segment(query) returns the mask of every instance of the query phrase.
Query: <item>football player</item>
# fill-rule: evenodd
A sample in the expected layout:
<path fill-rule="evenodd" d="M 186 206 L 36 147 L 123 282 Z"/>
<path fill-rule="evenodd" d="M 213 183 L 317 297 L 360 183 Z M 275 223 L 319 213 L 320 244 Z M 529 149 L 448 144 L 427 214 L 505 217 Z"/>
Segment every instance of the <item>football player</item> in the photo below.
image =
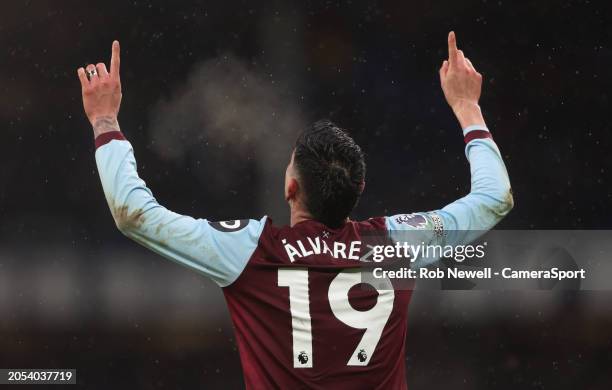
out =
<path fill-rule="evenodd" d="M 364 189 L 366 168 L 362 150 L 347 133 L 330 121 L 319 121 L 301 133 L 297 139 L 285 173 L 285 197 L 290 209 L 290 225 L 276 226 L 269 217 L 218 222 L 177 214 L 159 204 L 138 174 L 132 146 L 121 130 L 117 119 L 122 95 L 120 79 L 120 49 L 118 41 L 113 42 L 110 70 L 102 62 L 78 69 L 85 112 L 93 128 L 96 149 L 95 156 L 105 196 L 118 229 L 129 238 L 169 259 L 193 269 L 210 278 L 223 289 L 235 329 L 246 387 L 250 389 L 297 388 L 356 389 L 401 389 L 406 387 L 404 352 L 410 291 L 374 286 L 369 289 L 355 287 L 362 284 L 359 269 L 361 250 L 355 243 L 371 233 L 393 236 L 394 232 L 418 230 L 437 243 L 457 244 L 472 239 L 468 235 L 449 232 L 488 231 L 512 209 L 513 203 L 509 180 L 501 155 L 483 118 L 479 105 L 482 77 L 457 46 L 455 33 L 448 34 L 448 57 L 440 67 L 440 78 L 445 97 L 461 126 L 465 143 L 465 152 L 471 168 L 471 192 L 439 210 L 377 217 L 355 222 L 349 216 Z"/>

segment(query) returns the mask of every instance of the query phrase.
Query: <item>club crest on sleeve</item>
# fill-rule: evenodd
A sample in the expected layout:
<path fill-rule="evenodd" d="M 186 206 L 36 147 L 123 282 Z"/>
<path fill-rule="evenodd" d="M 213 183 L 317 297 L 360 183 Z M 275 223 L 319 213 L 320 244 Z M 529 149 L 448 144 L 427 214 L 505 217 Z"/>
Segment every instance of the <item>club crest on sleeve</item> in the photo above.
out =
<path fill-rule="evenodd" d="M 240 220 L 233 220 L 225 221 L 209 222 L 209 225 L 216 230 L 223 232 L 235 232 L 240 230 L 247 226 L 249 221 L 248 219 L 244 219 Z"/>
<path fill-rule="evenodd" d="M 427 219 L 423 215 L 419 214 L 402 214 L 396 216 L 395 219 L 396 223 L 408 225 L 413 227 L 416 229 L 425 229 L 427 224 Z"/>

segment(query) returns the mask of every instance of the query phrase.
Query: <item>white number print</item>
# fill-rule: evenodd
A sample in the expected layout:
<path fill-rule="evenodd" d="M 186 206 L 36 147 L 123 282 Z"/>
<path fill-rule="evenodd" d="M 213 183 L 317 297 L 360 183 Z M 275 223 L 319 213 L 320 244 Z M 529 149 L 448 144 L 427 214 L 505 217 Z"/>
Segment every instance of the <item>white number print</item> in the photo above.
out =
<path fill-rule="evenodd" d="M 289 301 L 292 320 L 293 356 L 295 368 L 308 368 L 313 366 L 312 341 L 311 321 L 309 305 L 308 276 L 308 269 L 278 269 L 278 286 L 283 287 L 289 287 Z"/>
<path fill-rule="evenodd" d="M 221 226 L 222 226 L 228 229 L 235 229 L 239 227 L 240 225 L 240 220 L 236 220 L 232 221 L 223 221 L 219 222 Z"/>
<path fill-rule="evenodd" d="M 362 283 L 360 271 L 346 270 L 339 273 L 331 282 L 328 292 L 328 298 L 333 314 L 341 321 L 351 327 L 358 329 L 365 329 L 364 335 L 349 358 L 347 366 L 366 366 L 372 357 L 380 339 L 384 328 L 392 312 L 395 295 L 391 283 L 388 279 L 381 279 L 383 290 L 379 289 L 372 285 L 378 292 L 377 302 L 371 309 L 364 311 L 354 310 L 349 301 L 349 291 L 353 286 Z M 292 320 L 293 354 L 295 368 L 309 367 L 313 366 L 311 318 L 309 308 L 308 269 L 278 269 L 278 285 L 282 287 L 289 287 L 289 301 Z"/>
<path fill-rule="evenodd" d="M 350 289 L 356 285 L 362 283 L 360 272 L 348 270 L 338 274 L 331 283 L 329 288 L 328 295 L 330 306 L 335 316 L 342 322 L 351 327 L 359 329 L 365 329 L 365 333 L 348 361 L 347 365 L 352 366 L 366 366 L 369 362 L 378 344 L 384 328 L 393 309 L 394 293 L 391 283 L 388 279 L 381 279 L 381 282 L 388 283 L 383 291 L 376 288 L 378 295 L 377 302 L 372 308 L 366 311 L 359 311 L 354 309 L 350 304 L 348 294 Z"/>

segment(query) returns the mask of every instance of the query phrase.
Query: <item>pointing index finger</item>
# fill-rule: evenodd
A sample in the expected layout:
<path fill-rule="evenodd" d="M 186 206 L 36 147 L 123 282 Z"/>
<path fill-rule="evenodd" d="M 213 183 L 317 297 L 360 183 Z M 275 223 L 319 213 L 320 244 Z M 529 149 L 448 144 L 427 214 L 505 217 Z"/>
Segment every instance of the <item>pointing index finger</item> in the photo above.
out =
<path fill-rule="evenodd" d="M 457 61 L 458 53 L 458 51 L 456 41 L 456 37 L 454 31 L 450 31 L 448 35 L 448 53 L 450 65 L 455 65 Z"/>
<path fill-rule="evenodd" d="M 111 67 L 111 77 L 114 77 L 119 78 L 120 62 L 120 47 L 119 43 L 116 39 L 112 45 L 112 51 L 110 67 Z"/>

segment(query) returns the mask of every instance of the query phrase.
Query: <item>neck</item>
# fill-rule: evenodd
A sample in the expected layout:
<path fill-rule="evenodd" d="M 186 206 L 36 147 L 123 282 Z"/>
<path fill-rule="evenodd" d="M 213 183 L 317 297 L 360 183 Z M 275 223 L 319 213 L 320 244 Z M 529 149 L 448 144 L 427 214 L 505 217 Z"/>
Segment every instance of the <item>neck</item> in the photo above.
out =
<path fill-rule="evenodd" d="M 311 220 L 313 219 L 312 215 L 306 211 L 304 210 L 295 209 L 291 209 L 290 216 L 290 226 L 292 227 L 297 224 L 304 221 Z M 345 220 L 347 223 L 349 220 L 348 216 Z"/>
<path fill-rule="evenodd" d="M 293 226 L 292 227 L 298 223 L 308 220 L 312 220 L 312 216 L 307 211 L 300 209 L 295 208 L 291 208 L 290 215 L 290 226 Z"/>

